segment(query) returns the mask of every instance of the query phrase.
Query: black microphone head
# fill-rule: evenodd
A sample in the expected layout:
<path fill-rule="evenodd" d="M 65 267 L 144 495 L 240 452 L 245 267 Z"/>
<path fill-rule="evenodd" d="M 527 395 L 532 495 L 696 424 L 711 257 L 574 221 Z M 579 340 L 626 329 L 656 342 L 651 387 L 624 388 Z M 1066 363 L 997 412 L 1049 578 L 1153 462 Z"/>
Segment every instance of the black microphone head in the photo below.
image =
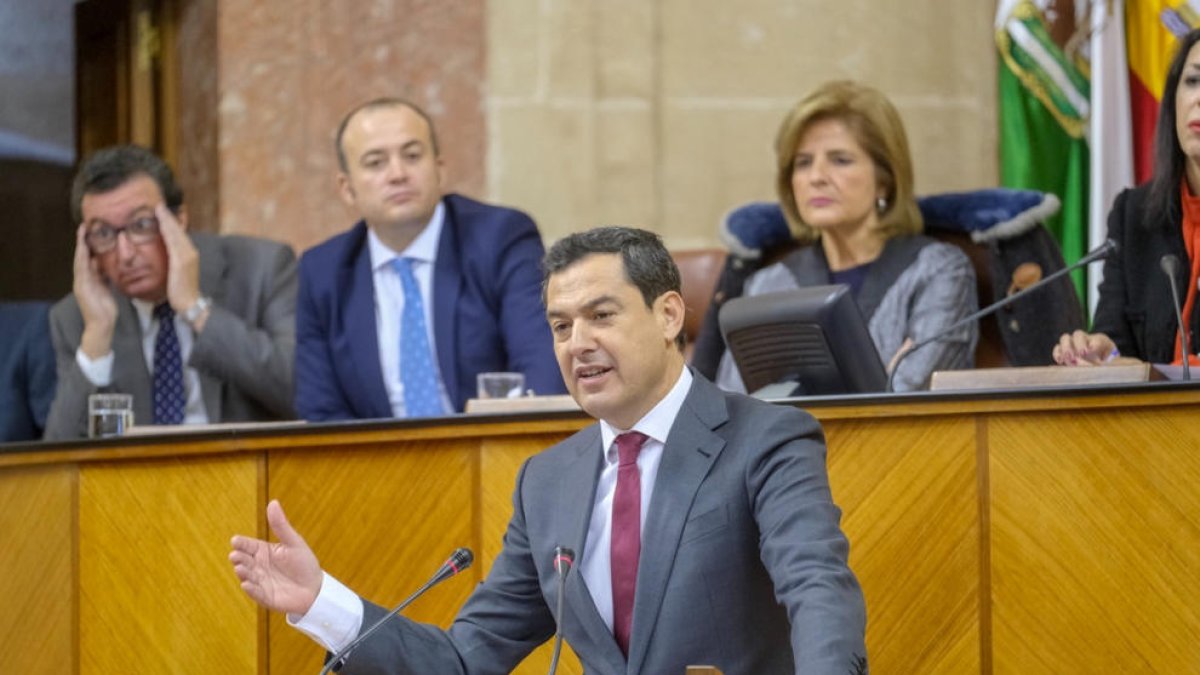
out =
<path fill-rule="evenodd" d="M 1174 278 L 1178 271 L 1179 261 L 1177 257 L 1173 254 L 1165 254 L 1160 259 L 1160 269 L 1170 277 Z"/>
<path fill-rule="evenodd" d="M 555 548 L 554 559 L 554 568 L 560 574 L 565 574 L 573 566 L 575 558 L 575 554 L 573 550 L 566 547 L 559 546 Z"/>
<path fill-rule="evenodd" d="M 1108 238 L 1103 245 L 1105 252 L 1105 256 L 1114 254 L 1119 252 L 1120 246 L 1116 239 Z"/>
<path fill-rule="evenodd" d="M 473 552 L 468 548 L 464 547 L 460 547 L 453 552 L 447 562 L 454 570 L 456 574 L 461 572 L 471 566 L 474 560 Z"/>

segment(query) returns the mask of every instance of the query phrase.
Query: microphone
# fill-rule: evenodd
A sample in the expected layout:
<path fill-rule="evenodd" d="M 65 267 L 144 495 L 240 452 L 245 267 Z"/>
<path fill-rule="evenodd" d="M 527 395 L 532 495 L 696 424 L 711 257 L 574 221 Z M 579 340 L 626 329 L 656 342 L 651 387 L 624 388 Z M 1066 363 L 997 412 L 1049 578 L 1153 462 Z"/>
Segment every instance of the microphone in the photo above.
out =
<path fill-rule="evenodd" d="M 554 567 L 558 575 L 557 586 L 557 608 L 555 613 L 556 627 L 552 657 L 548 673 L 553 675 L 556 671 L 559 660 L 562 643 L 562 632 L 563 610 L 566 578 L 573 566 L 575 554 L 572 549 L 560 546 L 556 546 L 554 556 Z"/>
<path fill-rule="evenodd" d="M 377 621 L 329 660 L 319 674 L 326 675 L 341 668 L 352 651 L 368 637 L 378 630 L 384 623 L 399 613 L 428 590 L 442 581 L 458 574 L 469 567 L 473 561 L 473 554 L 469 548 L 457 548 L 428 581 L 386 615 Z"/>
<path fill-rule="evenodd" d="M 898 357 L 892 371 L 889 375 L 885 392 L 889 393 L 893 391 L 894 379 L 904 359 L 919 349 L 929 344 L 942 340 L 961 327 L 993 313 L 1003 306 L 1013 302 L 1022 297 L 1079 268 L 1103 259 L 1119 250 L 1118 242 L 1108 238 L 1105 242 L 1074 263 L 1045 277 L 1039 281 L 982 309 L 956 322 L 932 337 L 916 342 L 913 346 Z"/>
<path fill-rule="evenodd" d="M 1182 362 L 1183 366 L 1183 380 L 1190 380 L 1189 337 L 1186 324 L 1184 323 L 1181 311 L 1180 297 L 1177 289 L 1176 275 L 1179 269 L 1179 259 L 1174 254 L 1166 254 L 1160 258 L 1160 267 L 1168 279 L 1172 296 L 1173 306 L 1177 319 L 1178 331 L 1180 338 Z"/>

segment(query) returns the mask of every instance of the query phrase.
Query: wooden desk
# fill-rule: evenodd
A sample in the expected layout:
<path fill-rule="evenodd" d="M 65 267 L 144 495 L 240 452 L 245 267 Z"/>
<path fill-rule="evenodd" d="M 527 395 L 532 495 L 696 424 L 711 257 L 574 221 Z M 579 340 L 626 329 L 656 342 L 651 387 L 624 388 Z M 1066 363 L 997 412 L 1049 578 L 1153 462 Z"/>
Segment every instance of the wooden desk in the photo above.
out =
<path fill-rule="evenodd" d="M 471 546 L 480 561 L 462 580 L 451 580 L 414 605 L 410 617 L 446 624 L 496 554 L 507 518 L 515 473 L 524 458 L 589 423 L 580 414 L 286 427 L 45 446 L 7 446 L 0 463 L 0 673 L 293 673 L 318 671 L 321 650 L 243 597 L 227 561 L 229 536 L 236 533 L 266 534 L 263 506 L 278 497 L 328 569 L 354 588 L 385 604 L 394 603 L 420 584 L 457 545 Z M 1200 664 L 1200 488 L 1200 389 L 1177 385 L 1145 385 L 1118 392 L 894 397 L 885 402 L 825 400 L 809 405 L 827 429 L 831 480 L 852 545 L 851 562 L 867 594 L 869 652 L 875 673 L 1196 672 Z M 547 657 L 536 654 L 520 672 L 545 673 Z M 573 661 L 559 672 L 581 672 Z"/>

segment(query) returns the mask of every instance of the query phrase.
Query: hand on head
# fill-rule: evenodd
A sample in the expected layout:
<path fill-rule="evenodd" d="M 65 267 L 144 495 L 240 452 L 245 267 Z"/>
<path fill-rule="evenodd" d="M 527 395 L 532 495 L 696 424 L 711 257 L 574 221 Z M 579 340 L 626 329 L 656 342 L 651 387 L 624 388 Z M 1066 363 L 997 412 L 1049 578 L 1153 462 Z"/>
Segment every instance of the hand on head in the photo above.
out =
<path fill-rule="evenodd" d="M 73 292 L 84 322 L 84 330 L 80 346 L 91 359 L 99 358 L 109 353 L 117 314 L 117 306 L 113 293 L 100 269 L 98 262 L 92 255 L 86 240 L 87 226 L 81 223 L 78 227 L 73 264 Z"/>
<path fill-rule="evenodd" d="M 1081 330 L 1077 330 L 1072 333 L 1063 334 L 1058 343 L 1053 349 L 1052 356 L 1055 362 L 1062 365 L 1077 366 L 1098 365 L 1109 362 L 1117 354 L 1115 343 L 1106 335 L 1102 333 L 1089 334 Z"/>
<path fill-rule="evenodd" d="M 273 499 L 267 506 L 267 521 L 278 542 L 274 543 L 239 535 L 232 537 L 229 558 L 243 590 L 255 601 L 268 609 L 299 615 L 307 614 L 321 589 L 323 574 L 316 556 L 301 536 L 290 525 L 279 502 Z"/>
<path fill-rule="evenodd" d="M 168 261 L 167 299 L 175 313 L 182 313 L 194 306 L 200 296 L 199 277 L 199 258 L 197 250 L 185 231 L 185 227 L 175 215 L 162 202 L 155 207 L 155 215 L 159 223 L 159 231 L 166 249 Z"/>

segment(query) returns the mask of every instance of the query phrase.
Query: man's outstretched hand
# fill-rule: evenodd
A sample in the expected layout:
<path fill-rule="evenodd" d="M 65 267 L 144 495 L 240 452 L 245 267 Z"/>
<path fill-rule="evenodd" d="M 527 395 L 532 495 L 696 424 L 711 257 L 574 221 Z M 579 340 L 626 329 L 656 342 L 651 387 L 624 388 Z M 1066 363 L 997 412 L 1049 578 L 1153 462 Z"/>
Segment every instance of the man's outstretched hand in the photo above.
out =
<path fill-rule="evenodd" d="M 307 614 L 321 589 L 323 574 L 316 556 L 301 536 L 290 525 L 279 502 L 273 499 L 267 506 L 267 518 L 270 529 L 279 542 L 273 543 L 239 535 L 234 536 L 231 541 L 232 550 L 229 557 L 242 589 L 255 601 L 268 609 L 297 615 Z"/>

